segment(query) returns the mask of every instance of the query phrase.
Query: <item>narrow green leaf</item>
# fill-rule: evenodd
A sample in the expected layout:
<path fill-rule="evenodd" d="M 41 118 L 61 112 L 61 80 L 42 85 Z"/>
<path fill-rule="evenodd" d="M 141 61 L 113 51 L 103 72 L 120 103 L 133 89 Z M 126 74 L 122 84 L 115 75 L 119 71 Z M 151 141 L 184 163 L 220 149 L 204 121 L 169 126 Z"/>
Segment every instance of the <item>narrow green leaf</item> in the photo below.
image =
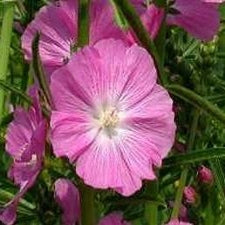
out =
<path fill-rule="evenodd" d="M 1 80 L 5 81 L 6 79 L 8 64 L 10 49 L 11 40 L 12 32 L 13 21 L 14 15 L 14 3 L 12 2 L 6 2 L 8 3 L 4 5 L 4 13 L 3 18 L 1 31 L 0 48 L 0 80 Z M 4 100 L 5 96 L 3 91 L 0 91 L 0 117 L 2 117 L 4 110 L 5 101 Z"/>
<path fill-rule="evenodd" d="M 140 42 L 153 57 L 154 60 L 161 80 L 162 82 L 162 79 L 164 72 L 163 64 L 162 64 L 156 47 L 154 43 L 151 39 L 148 32 L 145 28 L 141 21 L 140 17 L 132 5 L 129 1 L 130 0 L 111 0 L 113 1 L 115 6 L 119 9 L 120 12 L 122 12 L 127 21 L 130 25 L 134 31 L 137 37 Z"/>
<path fill-rule="evenodd" d="M 217 119 L 225 124 L 225 112 L 224 112 L 204 98 L 192 91 L 186 88 L 179 85 L 169 85 L 165 88 L 172 94 L 180 98 L 196 107 L 197 107 L 206 113 Z"/>
<path fill-rule="evenodd" d="M 179 166 L 194 163 L 198 163 L 202 161 L 215 159 L 224 158 L 225 158 L 225 148 L 221 147 L 223 148 L 212 148 L 204 150 L 192 151 L 187 153 L 176 155 L 166 158 L 163 162 L 163 166 L 164 168 L 174 166 Z"/>
<path fill-rule="evenodd" d="M 30 104 L 32 103 L 32 101 L 30 97 L 22 92 L 22 91 L 15 87 L 11 85 L 6 83 L 6 82 L 0 80 L 0 89 L 5 89 L 3 90 L 9 91 L 13 93 L 18 96 L 25 101 Z"/>
<path fill-rule="evenodd" d="M 221 163 L 219 159 L 214 159 L 216 160 L 211 160 L 210 163 L 214 175 L 217 188 L 218 188 L 219 194 L 221 196 L 222 200 L 221 202 L 224 207 L 225 205 L 225 178 L 224 173 L 222 168 Z"/>

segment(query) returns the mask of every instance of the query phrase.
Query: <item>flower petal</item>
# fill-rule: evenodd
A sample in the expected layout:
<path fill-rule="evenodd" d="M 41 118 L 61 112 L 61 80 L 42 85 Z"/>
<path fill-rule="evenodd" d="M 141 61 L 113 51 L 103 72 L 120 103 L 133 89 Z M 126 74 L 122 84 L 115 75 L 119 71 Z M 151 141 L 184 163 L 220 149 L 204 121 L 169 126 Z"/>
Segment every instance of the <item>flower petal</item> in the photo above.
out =
<path fill-rule="evenodd" d="M 123 39 L 125 40 L 125 35 L 123 31 L 119 27 L 116 23 L 115 20 L 114 15 L 114 11 L 112 5 L 111 5 L 109 0 L 93 0 L 92 2 L 91 0 L 90 11 L 90 44 L 95 44 L 97 41 L 108 38 Z"/>
<path fill-rule="evenodd" d="M 49 73 L 63 65 L 66 59 L 70 57 L 70 50 L 71 44 L 73 44 L 77 37 L 77 1 L 71 0 L 60 0 L 59 5 L 55 4 L 51 4 L 42 8 L 37 14 L 34 20 L 29 24 L 22 37 L 22 47 L 24 51 L 26 59 L 30 61 L 32 58 L 31 46 L 35 35 L 37 32 L 41 32 L 41 37 L 39 46 L 40 48 L 40 55 L 44 66 Z"/>
<path fill-rule="evenodd" d="M 73 225 L 77 222 L 79 221 L 80 215 L 80 198 L 78 190 L 70 180 L 61 178 L 56 181 L 54 185 L 55 187 L 55 198 L 57 203 L 59 204 L 63 211 L 62 220 L 63 225 Z"/>
<path fill-rule="evenodd" d="M 151 159 L 151 149 L 155 148 L 152 146 L 143 138 L 141 133 L 137 133 L 126 131 L 121 131 L 121 133 L 112 139 L 106 139 L 103 137 L 99 136 L 95 142 L 91 145 L 87 151 L 83 152 L 79 157 L 76 164 L 76 170 L 78 175 L 83 178 L 85 183 L 96 188 L 112 188 L 125 196 L 131 195 L 142 187 L 141 179 L 156 179 L 153 171 Z"/>
<path fill-rule="evenodd" d="M 188 32 L 195 37 L 200 39 L 204 41 L 208 41 L 212 39 L 217 32 L 219 28 L 219 13 L 217 5 L 209 4 L 205 3 L 200 0 L 188 0 L 190 1 L 182 0 L 176 0 L 176 1 L 173 7 L 180 12 L 178 13 L 180 14 L 171 15 L 173 14 L 168 15 L 167 22 L 171 25 L 176 25 L 183 28 L 184 29 Z"/>
<path fill-rule="evenodd" d="M 78 117 L 78 115 L 74 115 L 53 111 L 51 118 L 51 139 L 53 146 L 54 154 L 58 157 L 65 156 L 69 158 L 71 162 L 72 162 L 84 151 L 90 146 L 96 136 L 98 131 L 91 127 L 87 119 L 83 116 Z"/>
<path fill-rule="evenodd" d="M 167 91 L 159 85 L 155 85 L 150 94 L 137 104 L 128 110 L 127 114 L 126 121 L 124 121 L 124 126 L 128 125 L 129 129 L 133 129 L 138 132 L 142 133 L 144 137 L 148 139 L 157 149 L 157 153 L 163 158 L 167 155 L 173 144 L 174 143 L 176 126 L 174 120 L 174 114 L 172 110 L 173 103 Z"/>

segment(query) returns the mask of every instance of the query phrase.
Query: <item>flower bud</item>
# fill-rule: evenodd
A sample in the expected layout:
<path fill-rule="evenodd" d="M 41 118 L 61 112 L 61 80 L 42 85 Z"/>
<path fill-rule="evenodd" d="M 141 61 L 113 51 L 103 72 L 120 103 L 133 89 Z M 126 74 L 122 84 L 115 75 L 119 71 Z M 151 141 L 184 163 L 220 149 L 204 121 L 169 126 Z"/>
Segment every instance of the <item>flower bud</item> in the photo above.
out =
<path fill-rule="evenodd" d="M 207 184 L 211 184 L 212 183 L 214 178 L 213 177 L 212 171 L 208 168 L 204 166 L 201 166 L 198 170 L 198 180 L 203 183 Z"/>
<path fill-rule="evenodd" d="M 186 202 L 190 204 L 192 204 L 196 203 L 197 195 L 197 194 L 194 188 L 190 186 L 188 186 L 184 188 L 184 197 Z"/>

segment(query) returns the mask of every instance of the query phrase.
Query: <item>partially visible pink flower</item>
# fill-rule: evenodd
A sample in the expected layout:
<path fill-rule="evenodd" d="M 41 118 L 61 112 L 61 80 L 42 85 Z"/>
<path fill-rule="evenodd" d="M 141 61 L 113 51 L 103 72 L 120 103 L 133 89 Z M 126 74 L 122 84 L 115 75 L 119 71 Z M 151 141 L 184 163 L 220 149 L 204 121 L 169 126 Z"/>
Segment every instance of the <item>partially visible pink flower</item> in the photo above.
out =
<path fill-rule="evenodd" d="M 141 0 L 142 1 L 137 0 L 134 0 L 130 2 L 132 2 L 137 10 L 140 16 L 140 18 L 144 26 L 149 33 L 150 37 L 153 39 L 156 37 L 159 31 L 161 25 L 164 18 L 165 12 L 164 14 L 164 9 L 158 7 L 154 4 L 150 4 L 149 6 L 146 6 L 143 4 L 140 3 L 145 1 Z M 138 40 L 135 33 L 130 29 L 127 32 L 127 37 L 129 41 L 133 44 L 133 43 L 138 42 Z"/>
<path fill-rule="evenodd" d="M 130 195 L 141 188 L 143 179 L 151 180 L 156 179 L 154 172 L 154 166 L 160 166 L 163 158 L 167 155 L 174 141 L 175 131 L 174 114 L 172 110 L 172 100 L 164 88 L 156 84 L 157 74 L 153 60 L 146 50 L 136 45 L 128 47 L 120 40 L 107 39 L 99 42 L 93 46 L 86 47 L 75 54 L 68 64 L 55 72 L 52 76 L 51 87 L 56 110 L 52 112 L 51 121 L 51 138 L 55 155 L 58 157 L 67 156 L 72 163 L 76 164 L 76 173 L 83 178 L 85 183 L 96 188 L 111 188 L 126 196 Z"/>
<path fill-rule="evenodd" d="M 131 225 L 131 224 L 123 219 L 122 214 L 118 213 L 112 213 L 108 215 L 101 219 L 98 225 Z"/>
<path fill-rule="evenodd" d="M 60 0 L 42 8 L 37 14 L 35 18 L 26 29 L 22 37 L 22 47 L 25 53 L 25 57 L 29 62 L 32 58 L 32 53 L 31 48 L 32 42 L 37 31 L 41 33 L 39 49 L 40 47 L 40 55 L 45 69 L 49 77 L 56 69 L 57 69 L 66 64 L 70 58 L 77 43 L 78 27 L 78 0 Z M 116 24 L 114 20 L 113 8 L 112 7 L 108 0 L 92 0 L 90 7 L 90 44 L 93 44 L 102 39 L 109 38 L 111 37 L 121 39 L 125 38 L 125 35 Z"/>
<path fill-rule="evenodd" d="M 78 190 L 70 180 L 61 178 L 56 181 L 54 185 L 55 187 L 55 199 L 62 209 L 63 213 L 62 218 L 62 224 L 65 225 L 73 225 L 77 223 L 79 221 L 80 217 L 80 199 L 79 192 Z"/>
<path fill-rule="evenodd" d="M 194 188 L 190 186 L 186 186 L 184 189 L 184 197 L 186 202 L 190 204 L 194 204 L 195 203 L 197 198 L 197 194 Z"/>
<path fill-rule="evenodd" d="M 192 223 L 180 221 L 177 219 L 173 219 L 168 223 L 165 225 L 194 225 Z"/>
<path fill-rule="evenodd" d="M 208 168 L 202 165 L 198 170 L 198 177 L 199 181 L 206 184 L 210 184 L 212 183 L 214 178 L 213 175 L 212 171 Z"/>
<path fill-rule="evenodd" d="M 176 25 L 183 28 L 185 30 L 195 37 L 204 41 L 208 41 L 212 39 L 216 34 L 218 32 L 220 21 L 219 12 L 217 4 L 213 4 L 204 2 L 200 0 L 175 0 L 175 2 L 172 6 L 177 12 L 173 14 L 168 14 L 167 21 L 168 24 L 172 25 Z"/>
<path fill-rule="evenodd" d="M 173 10 L 167 14 L 166 22 L 170 25 L 174 25 L 178 26 L 182 28 L 188 32 L 194 37 L 204 41 L 210 41 L 215 36 L 218 31 L 220 23 L 220 19 L 218 7 L 218 4 L 224 2 L 224 0 L 175 0 L 171 7 Z M 153 23 L 154 26 L 148 30 L 153 38 L 159 29 L 164 15 L 164 10 L 152 5 L 154 4 L 147 5 L 145 0 L 130 0 L 135 7 L 140 15 L 144 15 L 144 19 L 143 21 L 145 25 Z M 154 12 L 150 14 L 147 10 L 153 6 L 154 6 Z M 158 16 L 154 15 L 157 12 Z"/>
<path fill-rule="evenodd" d="M 14 120 L 10 124 L 7 131 L 6 138 L 6 150 L 10 155 L 13 159 L 12 165 L 8 173 L 9 177 L 21 188 L 18 193 L 14 198 L 14 199 L 7 204 L 5 208 L 0 214 L 0 221 L 5 224 L 9 225 L 14 223 L 16 219 L 16 210 L 19 200 L 34 183 L 42 167 L 42 163 L 44 152 L 46 132 L 47 124 L 45 120 L 42 116 L 42 112 L 38 103 L 37 89 L 33 87 L 30 91 L 30 95 L 32 96 L 33 100 L 33 106 L 30 107 L 29 111 L 25 111 L 24 109 L 20 108 L 16 108 L 14 115 Z"/>

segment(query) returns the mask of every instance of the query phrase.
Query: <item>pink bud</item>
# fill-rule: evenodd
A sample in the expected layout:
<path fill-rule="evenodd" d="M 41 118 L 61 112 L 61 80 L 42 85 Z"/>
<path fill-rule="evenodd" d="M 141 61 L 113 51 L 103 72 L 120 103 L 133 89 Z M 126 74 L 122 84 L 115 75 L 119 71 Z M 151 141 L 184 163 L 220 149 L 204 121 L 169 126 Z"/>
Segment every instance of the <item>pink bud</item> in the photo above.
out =
<path fill-rule="evenodd" d="M 206 184 L 210 184 L 212 183 L 214 178 L 213 177 L 212 171 L 208 168 L 204 166 L 201 166 L 198 170 L 198 177 L 199 181 Z"/>
<path fill-rule="evenodd" d="M 190 204 L 194 204 L 196 202 L 197 194 L 194 188 L 190 186 L 188 186 L 184 188 L 184 197 L 186 202 Z"/>

